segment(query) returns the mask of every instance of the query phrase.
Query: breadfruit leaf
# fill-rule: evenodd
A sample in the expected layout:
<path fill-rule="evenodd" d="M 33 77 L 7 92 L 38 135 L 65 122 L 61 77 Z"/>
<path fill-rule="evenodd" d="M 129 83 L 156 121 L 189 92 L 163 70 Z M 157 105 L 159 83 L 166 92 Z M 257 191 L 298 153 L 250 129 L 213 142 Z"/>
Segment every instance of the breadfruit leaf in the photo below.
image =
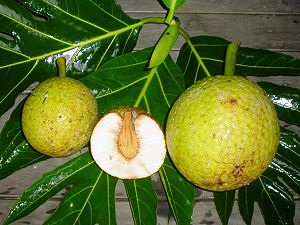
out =
<path fill-rule="evenodd" d="M 197 58 L 199 55 L 211 75 L 217 75 L 224 74 L 224 69 L 225 55 L 227 47 L 230 42 L 220 37 L 206 36 L 199 36 L 191 38 L 191 43 L 194 47 L 195 51 L 186 43 L 181 47 L 177 63 L 181 68 L 184 73 L 186 88 L 192 84 L 197 80 L 204 78 L 206 74 L 203 69 Z M 257 49 L 242 47 L 240 47 L 237 54 L 236 69 L 236 75 L 248 76 L 251 75 L 259 76 L 282 75 L 300 75 L 300 59 L 284 54 L 261 49 Z"/>
<path fill-rule="evenodd" d="M 54 212 L 43 224 L 101 224 L 105 225 L 110 224 L 116 224 L 115 207 L 115 202 L 114 198 L 117 179 L 109 176 L 99 169 L 94 163 L 89 152 L 86 152 L 68 162 L 52 171 L 47 173 L 24 192 L 20 200 L 16 202 L 13 208 L 7 217 L 4 224 L 9 224 L 18 219 L 27 215 L 56 194 L 65 188 L 69 188 L 68 189 L 58 207 Z"/>
<path fill-rule="evenodd" d="M 63 56 L 67 58 L 68 64 L 67 73 L 76 79 L 81 78 L 98 68 L 106 61 L 118 55 L 131 51 L 135 45 L 141 24 L 127 16 L 121 9 L 120 5 L 116 1 L 112 0 L 79 1 L 73 0 L 60 1 L 40 0 L 24 0 L 18 1 L 6 0 L 2 0 L 0 4 L 0 53 L 1 57 L 0 66 L 0 84 L 1 88 L 0 97 L 0 114 L 2 114 L 12 106 L 17 95 L 24 90 L 31 84 L 37 81 L 40 82 L 48 78 L 56 75 L 56 70 L 55 61 L 58 56 Z M 124 28 L 122 32 L 118 30 Z"/>

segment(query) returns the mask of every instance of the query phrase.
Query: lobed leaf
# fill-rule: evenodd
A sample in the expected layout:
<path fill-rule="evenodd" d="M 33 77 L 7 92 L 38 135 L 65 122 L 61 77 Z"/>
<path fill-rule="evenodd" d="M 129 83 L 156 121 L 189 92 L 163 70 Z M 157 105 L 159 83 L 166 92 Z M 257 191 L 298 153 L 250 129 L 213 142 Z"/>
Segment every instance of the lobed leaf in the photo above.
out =
<path fill-rule="evenodd" d="M 183 177 L 179 173 L 169 159 L 167 157 L 164 163 L 159 172 L 161 180 L 165 190 L 171 210 L 177 224 L 185 225 L 191 224 L 194 204 L 195 194 L 195 186 L 190 183 Z"/>
<path fill-rule="evenodd" d="M 17 95 L 24 90 L 31 84 L 37 81 L 40 82 L 47 78 L 55 76 L 56 72 L 55 60 L 59 56 L 63 56 L 67 58 L 68 62 L 68 73 L 77 79 L 85 76 L 99 67 L 105 62 L 118 55 L 131 51 L 135 45 L 141 24 L 127 16 L 121 9 L 117 1 L 111 0 L 77 1 L 75 0 L 53 1 L 47 0 L 2 0 L 0 4 L 0 55 L 3 55 L 0 64 L 0 70 L 1 74 L 0 81 L 0 115 L 11 107 Z"/>
<path fill-rule="evenodd" d="M 133 180 L 123 180 L 126 189 L 130 204 L 132 213 L 134 219 L 135 225 L 140 225 L 144 224 L 151 225 L 157 225 L 157 217 L 156 213 L 158 200 L 155 192 L 152 185 L 151 177 L 141 179 Z"/>
<path fill-rule="evenodd" d="M 199 36 L 191 38 L 191 44 L 185 43 L 180 50 L 179 57 L 178 55 L 177 63 L 181 68 L 184 74 L 185 79 L 185 83 L 187 87 L 194 83 L 195 81 L 206 77 L 206 73 L 199 59 L 200 58 L 211 75 L 219 75 L 224 73 L 224 68 L 225 56 L 227 47 L 230 42 L 220 37 L 206 36 Z M 236 74 L 244 76 L 249 75 L 261 76 L 276 75 L 300 75 L 300 59 L 284 54 L 261 49 L 257 49 L 242 47 L 240 47 L 237 54 L 236 69 L 235 68 Z"/>
<path fill-rule="evenodd" d="M 271 225 L 294 224 L 293 219 L 295 212 L 295 203 L 292 195 L 285 186 L 278 182 L 274 181 L 266 176 L 263 175 L 255 181 L 250 185 L 239 189 L 239 206 L 241 214 L 243 218 L 247 224 L 251 224 L 251 219 L 253 214 L 254 202 L 257 202 L 262 212 L 266 225 Z"/>
<path fill-rule="evenodd" d="M 53 214 L 43 224 L 106 224 L 116 224 L 115 215 L 114 190 L 116 185 L 117 179 L 109 176 L 102 171 L 96 166 L 91 158 L 90 153 L 86 152 L 52 171 L 47 173 L 24 192 L 19 201 L 17 201 L 7 217 L 4 224 L 9 224 L 16 220 L 25 216 L 36 209 L 40 205 L 52 197 L 60 191 L 69 186 L 69 188 L 60 204 Z"/>
<path fill-rule="evenodd" d="M 218 192 L 214 192 L 214 199 L 217 212 L 223 225 L 227 225 L 232 211 L 235 198 L 235 190 L 231 190 L 233 191 Z"/>

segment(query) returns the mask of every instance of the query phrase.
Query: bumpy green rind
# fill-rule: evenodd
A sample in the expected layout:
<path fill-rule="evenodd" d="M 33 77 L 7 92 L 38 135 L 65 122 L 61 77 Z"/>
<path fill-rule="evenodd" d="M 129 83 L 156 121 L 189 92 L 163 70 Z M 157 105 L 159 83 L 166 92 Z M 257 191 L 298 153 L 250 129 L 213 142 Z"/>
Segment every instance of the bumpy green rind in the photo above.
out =
<path fill-rule="evenodd" d="M 279 123 L 274 105 L 266 94 L 257 84 L 242 77 L 236 76 L 219 76 L 206 78 L 197 82 L 185 91 L 182 94 L 175 102 L 169 114 L 166 126 L 166 140 L 169 153 L 175 165 L 182 174 L 190 181 L 201 188 L 214 191 L 223 191 L 235 189 L 248 184 L 257 178 L 268 166 L 274 157 L 279 143 L 280 130 Z"/>
<path fill-rule="evenodd" d="M 76 152 L 86 145 L 90 138 L 93 129 L 97 119 L 98 111 L 97 101 L 89 89 L 80 82 L 68 77 L 55 77 L 47 80 L 40 84 L 31 94 L 26 101 L 22 113 L 22 128 L 26 138 L 33 148 L 42 153 L 54 157 L 60 157 L 69 155 Z"/>

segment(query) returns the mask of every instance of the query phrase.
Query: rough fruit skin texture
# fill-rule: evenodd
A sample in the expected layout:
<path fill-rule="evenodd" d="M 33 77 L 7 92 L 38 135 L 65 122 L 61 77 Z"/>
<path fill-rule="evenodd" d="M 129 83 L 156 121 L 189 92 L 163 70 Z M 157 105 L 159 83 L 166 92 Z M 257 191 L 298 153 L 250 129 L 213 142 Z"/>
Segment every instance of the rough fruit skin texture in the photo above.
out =
<path fill-rule="evenodd" d="M 31 94 L 26 101 L 22 113 L 22 128 L 26 138 L 33 148 L 42 153 L 54 157 L 60 157 L 72 154 L 79 150 L 86 145 L 89 140 L 92 131 L 96 122 L 98 113 L 98 106 L 95 98 L 89 89 L 80 82 L 68 77 L 55 77 L 42 82 Z"/>
<path fill-rule="evenodd" d="M 213 191 L 223 191 L 235 189 L 248 184 L 257 178 L 266 169 L 273 159 L 276 153 L 279 142 L 280 130 L 278 118 L 273 104 L 269 98 L 261 88 L 255 83 L 242 77 L 236 76 L 226 76 L 221 75 L 207 78 L 197 82 L 185 91 L 180 96 L 174 104 L 169 114 L 166 127 L 166 140 L 169 153 L 175 165 L 182 174 L 190 181 L 201 188 Z"/>

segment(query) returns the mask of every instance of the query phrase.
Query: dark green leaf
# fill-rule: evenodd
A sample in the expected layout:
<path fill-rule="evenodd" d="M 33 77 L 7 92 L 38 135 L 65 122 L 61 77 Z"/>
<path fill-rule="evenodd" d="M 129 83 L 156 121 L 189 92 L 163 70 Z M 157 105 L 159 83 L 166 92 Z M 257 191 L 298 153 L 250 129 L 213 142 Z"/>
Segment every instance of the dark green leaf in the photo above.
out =
<path fill-rule="evenodd" d="M 239 206 L 241 215 L 247 224 L 251 224 L 254 207 L 254 201 L 258 202 L 263 214 L 265 221 L 267 225 L 288 224 L 294 224 L 293 219 L 295 211 L 295 205 L 293 196 L 285 186 L 286 184 L 293 188 L 296 192 L 300 193 L 300 138 L 294 133 L 282 128 L 281 130 L 280 145 L 276 156 L 269 167 L 261 177 L 248 186 L 244 187 L 239 190 Z M 281 177 L 285 184 L 277 178 Z"/>
<path fill-rule="evenodd" d="M 195 187 L 185 179 L 185 178 L 178 174 L 179 173 L 171 162 L 167 157 L 165 161 L 159 172 L 161 180 L 165 190 L 172 213 L 177 223 L 181 225 L 187 225 L 191 224 L 193 211 L 194 202 L 195 194 Z"/>
<path fill-rule="evenodd" d="M 249 190 L 248 186 L 244 186 L 243 188 L 239 189 L 238 194 L 238 204 L 240 213 L 242 217 L 247 225 L 251 225 L 254 209 L 254 204 L 255 200 L 252 195 L 256 194 L 255 193 L 253 194 L 251 193 L 252 189 L 250 188 Z"/>
<path fill-rule="evenodd" d="M 3 128 L 0 134 L 0 179 L 2 179 L 22 168 L 40 161 L 48 159 L 49 157 L 39 153 L 32 148 L 24 138 L 21 127 L 20 120 L 20 116 L 24 101 L 17 106 L 11 114 L 10 118 Z"/>
<path fill-rule="evenodd" d="M 53 214 L 46 220 L 44 224 L 101 224 L 105 225 L 112 224 L 116 224 L 115 211 L 115 203 L 114 196 L 117 179 L 109 176 L 99 169 L 94 163 L 90 156 L 89 151 L 71 160 L 65 164 L 46 174 L 23 193 L 21 198 L 14 206 L 7 218 L 4 224 L 9 224 L 18 219 L 23 217 L 33 211 L 40 205 L 68 186 L 69 188 L 60 204 Z"/>
<path fill-rule="evenodd" d="M 258 83 L 267 93 L 273 102 L 276 108 L 278 116 L 280 119 L 285 121 L 291 124 L 300 125 L 300 89 L 288 87 L 288 86 L 279 85 L 267 82 L 258 82 Z"/>
<path fill-rule="evenodd" d="M 85 76 L 96 69 L 108 60 L 116 56 L 132 50 L 135 45 L 141 24 L 128 17 L 121 9 L 118 3 L 112 0 L 79 1 L 73 0 L 63 1 L 29 0 L 16 1 L 8 0 L 2 0 L 0 4 L 0 55 L 6 57 L 1 57 L 0 68 L 1 75 L 0 80 L 0 115 L 11 107 L 17 95 L 25 89 L 31 84 L 36 81 L 40 82 L 50 77 L 55 76 L 56 72 L 55 60 L 59 56 L 63 56 L 67 58 L 68 62 L 68 73 L 77 79 Z"/>
<path fill-rule="evenodd" d="M 147 63 L 152 51 L 151 49 L 146 49 L 144 50 L 124 55 L 110 61 L 97 70 L 81 80 L 84 84 L 88 86 L 96 96 L 99 107 L 99 111 L 101 114 L 112 108 L 119 106 L 134 106 L 142 108 L 152 114 L 157 120 L 162 127 L 163 127 L 169 107 L 176 98 L 183 90 L 183 81 L 182 72 L 169 56 L 164 63 L 160 65 L 157 69 L 147 70 Z"/>
<path fill-rule="evenodd" d="M 196 56 L 200 56 L 211 75 L 223 74 L 225 57 L 227 47 L 230 42 L 224 39 L 218 37 L 204 36 L 198 36 L 191 38 L 191 43 L 196 51 L 192 51 L 192 48 L 186 42 L 181 49 L 177 62 L 177 63 L 184 72 L 186 86 L 188 87 L 196 81 L 206 76 L 202 66 Z M 238 51 L 236 65 L 236 74 L 245 76 L 248 75 L 264 76 L 280 74 L 285 75 L 297 74 L 300 75 L 300 60 L 288 55 L 283 54 L 261 49 L 256 49 L 240 47 Z"/>
<path fill-rule="evenodd" d="M 227 225 L 231 214 L 235 198 L 235 190 L 231 190 L 233 191 L 218 192 L 214 192 L 214 200 L 217 211 L 221 221 L 223 225 Z"/>
<path fill-rule="evenodd" d="M 123 180 L 129 199 L 130 204 L 132 213 L 134 219 L 135 225 L 140 225 L 144 224 L 151 225 L 157 225 L 157 217 L 156 213 L 157 207 L 157 196 L 152 186 L 151 177 L 142 179 L 134 180 Z"/>
<path fill-rule="evenodd" d="M 294 224 L 293 219 L 295 211 L 295 205 L 294 201 L 293 196 L 284 185 L 273 180 L 263 175 L 255 181 L 250 185 L 239 189 L 239 206 L 241 214 L 245 221 L 250 224 L 254 206 L 253 206 L 255 201 L 258 203 L 263 214 L 266 225 L 285 225 Z"/>
<path fill-rule="evenodd" d="M 269 168 L 275 176 L 279 176 L 292 188 L 300 195 L 300 137 L 293 132 L 283 128 L 281 128 L 280 143 L 278 151 L 275 158 Z"/>

